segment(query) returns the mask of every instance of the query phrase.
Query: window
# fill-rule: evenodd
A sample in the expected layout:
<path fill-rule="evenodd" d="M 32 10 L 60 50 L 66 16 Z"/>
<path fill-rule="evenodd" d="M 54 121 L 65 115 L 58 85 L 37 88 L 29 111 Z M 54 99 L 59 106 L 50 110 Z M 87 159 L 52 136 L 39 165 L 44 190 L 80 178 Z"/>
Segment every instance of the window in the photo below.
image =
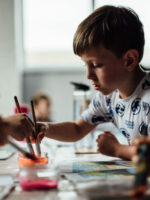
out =
<path fill-rule="evenodd" d="M 83 65 L 79 57 L 74 55 L 72 45 L 73 41 L 73 37 L 79 23 L 92 12 L 92 7 L 91 0 L 23 0 L 23 10 L 24 14 L 23 19 L 24 40 L 25 62 L 25 68 L 39 68 L 43 67 L 54 68 L 69 68 L 75 66 L 79 66 Z"/>

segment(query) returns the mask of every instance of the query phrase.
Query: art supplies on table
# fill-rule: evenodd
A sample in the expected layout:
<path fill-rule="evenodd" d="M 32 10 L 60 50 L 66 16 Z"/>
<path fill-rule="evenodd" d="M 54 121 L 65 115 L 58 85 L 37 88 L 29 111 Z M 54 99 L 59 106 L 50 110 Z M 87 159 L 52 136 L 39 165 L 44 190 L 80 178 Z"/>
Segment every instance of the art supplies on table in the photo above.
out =
<path fill-rule="evenodd" d="M 27 158 L 33 160 L 37 160 L 36 156 L 35 155 L 30 153 L 26 151 L 14 142 L 13 138 L 10 136 L 8 136 L 7 139 L 8 143 L 20 152 Z"/>
<path fill-rule="evenodd" d="M 90 161 L 85 162 L 83 161 L 72 161 L 74 162 L 69 162 L 61 163 L 61 165 L 57 165 L 56 168 L 60 173 L 77 173 L 84 172 L 103 171 L 118 170 L 128 168 L 134 168 L 134 167 L 131 162 L 123 161 L 124 162 L 118 161 L 120 162 L 114 161 L 111 162 L 105 161 L 94 162 Z"/>
<path fill-rule="evenodd" d="M 21 154 L 19 156 L 18 160 L 18 164 L 19 168 L 23 166 L 32 166 L 38 164 L 48 164 L 48 155 L 46 152 L 44 155 L 44 153 L 40 156 L 42 157 L 37 157 L 36 160 L 35 160 L 28 158 L 25 156 Z"/>
<path fill-rule="evenodd" d="M 148 182 L 149 166 L 149 162 L 148 164 L 149 159 L 150 149 L 148 145 L 146 144 L 140 144 L 138 148 L 138 153 L 136 163 L 136 169 L 135 178 L 133 186 L 133 189 L 131 191 L 131 196 L 138 199 L 143 199 L 144 195 L 145 195 L 148 188 Z"/>
<path fill-rule="evenodd" d="M 32 118 L 34 125 L 34 129 L 33 136 L 36 141 L 36 148 L 38 156 L 39 158 L 41 155 L 41 151 L 40 144 L 37 140 L 38 131 L 37 130 L 36 118 L 34 108 L 34 104 L 32 100 L 31 103 L 31 108 L 32 114 Z"/>
<path fill-rule="evenodd" d="M 79 149 L 75 151 L 75 154 L 98 154 L 100 152 L 95 151 L 97 150 L 91 149 Z"/>
<path fill-rule="evenodd" d="M 57 188 L 58 184 L 57 177 L 58 179 L 56 172 L 51 169 L 51 171 L 48 167 L 48 166 L 40 164 L 36 164 L 38 165 L 29 166 L 25 166 L 21 168 L 19 175 L 19 182 L 22 189 L 25 190 L 43 189 Z"/>
<path fill-rule="evenodd" d="M 14 144 L 12 140 L 9 140 L 9 137 L 8 140 L 9 144 L 10 144 L 20 151 L 22 151 L 23 155 L 31 159 L 32 160 L 37 160 L 38 157 L 38 161 L 41 161 L 40 159 L 39 159 L 41 155 L 41 151 L 40 144 L 37 140 L 37 136 L 38 134 L 37 129 L 36 118 L 35 114 L 33 101 L 31 101 L 31 105 L 32 115 L 34 126 L 34 131 L 32 133 L 36 143 L 34 144 L 36 144 L 37 156 L 36 155 L 34 151 L 33 146 L 31 142 L 30 137 L 26 137 L 26 141 L 27 145 L 28 148 L 30 153 L 25 152 L 24 153 L 22 149 L 15 144 Z M 21 110 L 18 99 L 15 95 L 14 97 L 15 102 L 17 109 L 18 113 L 21 113 Z M 43 162 L 44 158 L 42 158 L 42 160 Z M 45 160 L 47 159 L 46 157 Z"/>
<path fill-rule="evenodd" d="M 75 184 L 78 184 L 78 182 L 82 182 L 93 181 L 97 180 L 102 181 L 106 179 L 109 179 L 110 181 L 116 179 L 114 180 L 119 179 L 126 177 L 126 180 L 129 181 L 130 181 L 131 176 L 133 179 L 133 171 L 132 174 L 128 168 L 123 168 L 125 169 L 116 170 L 98 171 L 88 172 L 72 173 L 63 173 L 63 177 L 64 175 L 67 179 Z"/>
<path fill-rule="evenodd" d="M 21 188 L 24 190 L 29 190 L 40 189 L 44 189 L 57 188 L 58 184 L 59 183 L 55 180 L 53 180 L 46 178 L 34 179 L 30 179 L 25 177 L 24 178 L 20 178 L 19 180 Z"/>
<path fill-rule="evenodd" d="M 28 148 L 30 153 L 34 155 L 35 153 L 34 152 L 34 148 L 33 150 L 32 144 L 30 138 L 31 137 L 27 137 L 25 138 L 26 140 L 27 146 Z M 19 103 L 17 96 L 14 96 L 15 103 L 17 108 L 18 113 L 22 113 Z"/>

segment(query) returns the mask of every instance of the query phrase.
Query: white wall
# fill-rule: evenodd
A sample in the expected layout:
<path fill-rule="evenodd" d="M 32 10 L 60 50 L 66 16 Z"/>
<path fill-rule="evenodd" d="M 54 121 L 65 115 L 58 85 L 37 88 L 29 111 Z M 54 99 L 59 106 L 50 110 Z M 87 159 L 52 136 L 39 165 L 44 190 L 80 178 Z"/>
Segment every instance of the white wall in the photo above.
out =
<path fill-rule="evenodd" d="M 17 2 L 19 7 L 21 1 L 7 0 L 0 0 L 0 114 L 4 116 L 9 115 L 7 114 L 12 114 L 14 105 L 13 95 L 17 95 L 19 99 L 20 97 L 20 84 L 19 84 L 21 80 L 17 68 L 19 64 L 21 68 L 21 62 L 18 54 L 19 46 L 17 51 L 16 47 L 17 43 L 16 37 L 15 38 L 17 31 L 19 34 L 20 28 L 19 30 L 20 26 L 15 29 L 16 21 L 16 16 L 17 12 L 16 5 Z M 18 40 L 20 38 L 18 37 L 17 37 Z"/>

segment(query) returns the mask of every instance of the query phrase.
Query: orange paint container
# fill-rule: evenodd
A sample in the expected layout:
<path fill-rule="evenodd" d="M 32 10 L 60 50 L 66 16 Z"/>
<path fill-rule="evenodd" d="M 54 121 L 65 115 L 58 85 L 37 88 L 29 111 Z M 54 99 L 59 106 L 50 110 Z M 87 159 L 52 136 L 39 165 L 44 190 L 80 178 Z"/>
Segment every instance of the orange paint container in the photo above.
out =
<path fill-rule="evenodd" d="M 24 156 L 25 155 L 20 154 L 19 156 L 18 163 L 19 168 L 21 168 L 23 166 L 30 166 L 38 164 L 48 164 L 48 155 L 47 154 L 43 155 L 45 156 L 37 157 L 37 160 L 32 160 Z"/>

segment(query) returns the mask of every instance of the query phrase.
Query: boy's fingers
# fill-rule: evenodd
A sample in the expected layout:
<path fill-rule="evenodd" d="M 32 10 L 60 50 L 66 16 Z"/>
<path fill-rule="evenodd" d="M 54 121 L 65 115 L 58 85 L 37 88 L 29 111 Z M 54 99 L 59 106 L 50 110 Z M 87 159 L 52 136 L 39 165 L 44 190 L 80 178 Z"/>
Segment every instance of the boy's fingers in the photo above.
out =
<path fill-rule="evenodd" d="M 143 143 L 150 144 L 150 137 L 141 137 L 139 138 L 138 136 L 136 139 L 135 137 L 132 141 L 132 145 L 138 145 Z"/>
<path fill-rule="evenodd" d="M 32 143 L 36 143 L 36 139 L 32 136 L 30 136 L 30 139 Z"/>
<path fill-rule="evenodd" d="M 45 135 L 42 131 L 41 133 L 38 134 L 37 139 L 38 142 L 41 142 Z"/>
<path fill-rule="evenodd" d="M 30 138 L 32 142 L 32 143 L 36 143 L 37 141 L 40 142 L 41 142 L 41 141 L 45 136 L 46 135 L 42 132 L 38 133 L 38 134 L 36 138 L 33 136 L 33 133 L 30 137 Z"/>
<path fill-rule="evenodd" d="M 131 144 L 132 145 L 138 145 L 139 143 L 139 139 L 141 138 L 138 137 L 136 137 L 132 139 Z"/>
<path fill-rule="evenodd" d="M 102 133 L 107 134 L 112 134 L 112 133 L 108 131 L 105 131 Z"/>
<path fill-rule="evenodd" d="M 134 155 L 132 158 L 133 163 L 136 163 L 134 164 L 138 163 L 139 158 L 138 155 Z"/>

